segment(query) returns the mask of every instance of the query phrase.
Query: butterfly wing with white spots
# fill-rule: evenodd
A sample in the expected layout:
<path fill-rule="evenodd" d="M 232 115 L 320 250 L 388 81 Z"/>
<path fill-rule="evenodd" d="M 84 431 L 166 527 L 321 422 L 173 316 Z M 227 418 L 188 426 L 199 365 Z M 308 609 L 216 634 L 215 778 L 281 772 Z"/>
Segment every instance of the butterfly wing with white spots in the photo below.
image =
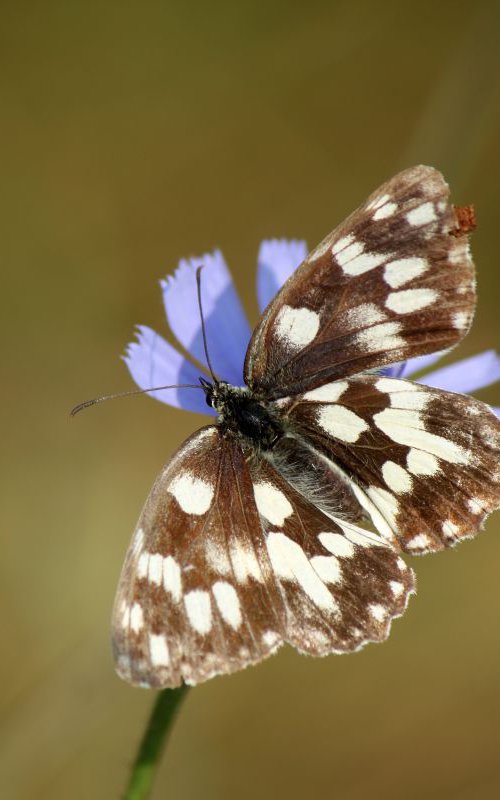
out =
<path fill-rule="evenodd" d="M 312 655 L 351 651 L 387 636 L 392 619 L 402 613 L 414 588 L 413 574 L 398 554 L 400 548 L 414 554 L 443 548 L 474 534 L 487 514 L 500 505 L 500 423 L 484 404 L 469 398 L 363 372 L 455 345 L 469 328 L 475 304 L 474 274 L 466 235 L 473 226 L 473 213 L 448 204 L 448 188 L 439 172 L 426 166 L 405 170 L 381 187 L 303 262 L 268 307 L 250 342 L 245 363 L 246 390 L 217 380 L 202 382 L 207 401 L 218 414 L 217 424 L 197 431 L 181 448 L 158 477 L 144 508 L 122 571 L 113 617 L 113 646 L 119 674 L 134 684 L 161 687 L 194 684 L 263 660 L 285 642 Z M 381 536 L 353 524 L 369 518 Z"/>
<path fill-rule="evenodd" d="M 214 426 L 199 430 L 171 460 L 153 488 L 141 516 L 123 570 L 113 616 L 113 646 L 119 674 L 134 684 L 151 687 L 177 686 L 183 681 L 193 685 L 218 674 L 232 672 L 264 659 L 286 641 L 305 653 L 316 655 L 357 650 L 369 641 L 380 641 L 387 637 L 392 619 L 402 614 L 414 585 L 413 573 L 400 557 L 377 536 L 326 515 L 292 489 L 267 461 L 253 453 L 246 456 L 235 436 Z"/>
<path fill-rule="evenodd" d="M 196 432 L 169 462 L 157 480 L 142 512 L 123 569 L 113 615 L 113 646 L 118 672 L 126 681 L 145 686 L 177 686 L 183 681 L 194 684 L 222 672 L 229 672 L 259 660 L 271 652 L 276 644 L 264 638 L 264 631 L 281 627 L 272 615 L 281 613 L 280 598 L 272 582 L 263 580 L 266 564 L 261 563 L 253 538 L 253 529 L 259 529 L 259 519 L 254 509 L 243 503 L 243 497 L 251 488 L 240 450 L 224 440 L 214 425 Z M 243 601 L 250 582 L 254 587 L 251 615 L 244 614 Z M 229 542 L 229 535 L 236 528 L 239 537 Z"/>
<path fill-rule="evenodd" d="M 113 645 L 118 674 L 133 683 L 151 687 L 176 686 L 183 681 L 194 684 L 224 672 L 228 673 L 260 660 L 274 650 L 277 642 L 264 634 L 281 628 L 284 611 L 268 562 L 258 550 L 260 523 L 255 509 L 248 501 L 252 488 L 241 450 L 231 438 L 222 437 L 218 427 L 210 426 L 195 433 L 169 462 L 155 483 L 141 515 L 122 572 L 113 615 Z"/>
<path fill-rule="evenodd" d="M 250 468 L 255 500 L 261 520 L 263 540 L 286 611 L 284 628 L 279 633 L 281 640 L 291 644 L 301 652 L 316 656 L 354 651 L 371 641 L 381 641 L 387 637 L 392 619 L 402 614 L 414 589 L 414 573 L 399 556 L 396 550 L 378 537 L 342 519 L 324 513 L 291 486 L 265 458 L 251 461 Z"/>
<path fill-rule="evenodd" d="M 360 376 L 328 384 L 297 397 L 279 401 L 280 411 L 290 431 L 318 457 L 323 457 L 337 475 L 347 481 L 360 503 L 370 515 L 379 532 L 394 544 L 413 554 L 418 554 L 442 549 L 477 533 L 486 516 L 500 505 L 500 422 L 485 404 L 470 397 L 458 395 L 406 381 L 374 376 Z"/>
<path fill-rule="evenodd" d="M 270 399 L 296 394 L 334 380 L 453 346 L 466 334 L 472 319 L 475 303 L 474 267 L 469 252 L 467 237 L 470 221 L 466 224 L 460 211 L 448 203 L 449 189 L 441 174 L 431 167 L 418 166 L 401 172 L 373 193 L 364 204 L 318 246 L 295 271 L 268 307 L 254 333 L 246 355 L 245 380 L 253 391 Z"/>

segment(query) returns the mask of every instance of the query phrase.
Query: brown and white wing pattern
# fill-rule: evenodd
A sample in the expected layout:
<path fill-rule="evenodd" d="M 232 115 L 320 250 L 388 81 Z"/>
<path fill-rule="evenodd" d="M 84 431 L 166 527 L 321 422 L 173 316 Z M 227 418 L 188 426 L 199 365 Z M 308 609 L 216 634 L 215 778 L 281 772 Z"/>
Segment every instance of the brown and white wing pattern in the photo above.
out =
<path fill-rule="evenodd" d="M 332 469 L 349 482 L 358 500 L 369 514 L 381 534 L 410 553 L 417 554 L 443 549 L 477 533 L 487 515 L 500 506 L 500 422 L 485 404 L 470 397 L 451 393 L 405 381 L 375 376 L 360 376 L 331 383 L 294 398 L 280 400 L 277 404 L 294 436 L 324 457 Z"/>
<path fill-rule="evenodd" d="M 210 426 L 194 434 L 168 464 L 154 486 L 140 518 L 123 569 L 113 613 L 113 648 L 119 675 L 134 684 L 160 688 L 199 683 L 215 675 L 229 673 L 264 659 L 286 641 L 305 653 L 316 655 L 356 650 L 368 641 L 380 641 L 388 635 L 391 620 L 403 613 L 414 586 L 413 574 L 395 550 L 380 538 L 348 523 L 328 517 L 291 488 L 272 466 L 253 453 L 245 456 L 236 438 Z"/>
<path fill-rule="evenodd" d="M 252 486 L 241 450 L 234 440 L 221 436 L 218 427 L 210 426 L 195 433 L 172 459 L 157 479 L 140 517 L 122 573 L 113 613 L 113 646 L 118 674 L 132 683 L 150 687 L 178 686 L 183 681 L 193 685 L 220 673 L 229 673 L 264 658 L 276 649 L 277 641 L 265 633 L 282 629 L 285 612 L 262 541 L 256 534 L 260 529 L 260 521 L 252 497 Z"/>
<path fill-rule="evenodd" d="M 261 519 L 262 535 L 273 573 L 285 610 L 285 626 L 276 632 L 280 639 L 291 644 L 301 652 L 317 656 L 355 651 L 370 641 L 382 641 L 388 636 L 392 619 L 402 614 L 415 587 L 413 573 L 396 551 L 380 537 L 339 518 L 326 515 L 295 490 L 266 460 L 252 460 L 249 465 L 256 505 Z"/>
<path fill-rule="evenodd" d="M 319 245 L 298 268 L 268 307 L 254 333 L 247 352 L 244 378 L 252 390 L 270 399 L 292 395 L 334 380 L 453 346 L 467 333 L 471 322 L 475 304 L 474 268 L 469 252 L 467 232 L 471 226 L 462 213 L 448 202 L 449 189 L 441 174 L 432 167 L 418 166 L 401 172 L 374 192 L 365 203 Z"/>

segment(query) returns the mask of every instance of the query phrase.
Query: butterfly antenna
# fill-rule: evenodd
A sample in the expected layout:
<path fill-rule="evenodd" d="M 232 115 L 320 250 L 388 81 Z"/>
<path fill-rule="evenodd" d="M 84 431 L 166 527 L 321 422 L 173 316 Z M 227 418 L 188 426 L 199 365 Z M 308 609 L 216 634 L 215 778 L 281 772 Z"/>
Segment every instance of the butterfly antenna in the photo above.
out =
<path fill-rule="evenodd" d="M 201 272 L 203 268 L 203 264 L 196 269 L 197 292 L 198 304 L 201 322 L 202 333 L 205 356 L 209 371 L 213 380 L 216 385 L 220 382 L 216 376 L 212 367 L 208 351 L 206 332 L 201 295 Z"/>
<path fill-rule="evenodd" d="M 139 390 L 135 390 L 113 394 L 98 397 L 81 402 L 72 409 L 70 413 L 72 417 L 84 409 L 108 400 L 131 396 L 168 389 L 179 388 L 186 388 L 203 389 L 203 386 L 199 385 L 185 384 L 178 384 L 174 385 L 169 385 Z"/>

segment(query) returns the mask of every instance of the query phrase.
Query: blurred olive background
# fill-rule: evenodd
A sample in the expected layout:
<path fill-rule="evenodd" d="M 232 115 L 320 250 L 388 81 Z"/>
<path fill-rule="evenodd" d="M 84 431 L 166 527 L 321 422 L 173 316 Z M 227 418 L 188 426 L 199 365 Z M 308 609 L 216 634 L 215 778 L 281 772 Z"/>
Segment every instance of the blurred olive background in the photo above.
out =
<path fill-rule="evenodd" d="M 70 406 L 92 395 L 133 388 L 120 357 L 138 322 L 166 331 L 158 282 L 182 257 L 222 247 L 253 323 L 256 319 L 255 258 L 262 237 L 305 237 L 312 247 L 384 179 L 412 163 L 431 163 L 444 171 L 458 203 L 475 202 L 479 221 L 473 244 L 479 272 L 479 308 L 473 332 L 457 353 L 465 356 L 498 345 L 500 164 L 500 5 L 495 2 L 212 2 L 2 2 L 0 6 L 0 224 L 2 356 L 2 548 L 0 582 L 2 617 L 0 781 L 5 798 L 118 798 L 154 697 L 151 692 L 133 689 L 115 677 L 109 649 L 109 616 L 122 560 L 141 505 L 163 461 L 202 420 L 144 397 L 105 405 L 70 421 Z M 351 656 L 312 660 L 287 651 L 256 668 L 200 686 L 188 696 L 158 775 L 155 798 L 374 798 L 492 798 L 500 796 L 500 583 L 499 514 L 478 539 L 450 552 L 415 561 L 420 591 L 387 643 Z M 500 405 L 500 384 L 479 395 Z"/>

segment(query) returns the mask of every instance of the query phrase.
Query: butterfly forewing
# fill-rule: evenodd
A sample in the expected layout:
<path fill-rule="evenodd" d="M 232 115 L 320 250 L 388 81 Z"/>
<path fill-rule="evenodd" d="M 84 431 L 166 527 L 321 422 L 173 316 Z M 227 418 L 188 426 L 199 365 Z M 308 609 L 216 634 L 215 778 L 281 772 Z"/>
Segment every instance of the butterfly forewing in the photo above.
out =
<path fill-rule="evenodd" d="M 413 574 L 393 549 L 385 546 L 381 539 L 353 526 L 328 517 L 294 491 L 274 469 L 254 453 L 247 459 L 235 437 L 211 426 L 195 434 L 175 456 L 158 479 L 143 510 L 123 570 L 113 617 L 113 642 L 118 674 L 137 685 L 160 687 L 199 683 L 217 674 L 228 673 L 265 658 L 287 641 L 303 652 L 317 655 L 351 650 L 386 637 L 393 617 L 401 615 L 413 586 Z"/>
<path fill-rule="evenodd" d="M 167 465 L 155 484 L 143 510 L 125 563 L 116 600 L 113 621 L 113 644 L 119 675 L 134 683 L 147 686 L 177 686 L 183 681 L 194 684 L 221 673 L 228 673 L 264 658 L 276 649 L 278 637 L 265 634 L 283 628 L 284 609 L 259 532 L 260 522 L 253 500 L 253 489 L 241 450 L 232 438 L 225 438 L 214 425 L 197 432 Z"/>
<path fill-rule="evenodd" d="M 297 436 L 328 461 L 332 469 L 349 479 L 358 499 L 369 513 L 382 534 L 411 553 L 421 553 L 441 549 L 477 533 L 486 515 L 500 506 L 500 422 L 485 404 L 467 396 L 454 394 L 415 383 L 383 377 L 360 376 L 326 385 L 288 401 L 280 401 L 280 410 Z"/>
<path fill-rule="evenodd" d="M 277 398 L 314 388 L 326 382 L 399 361 L 451 347 L 465 335 L 471 322 L 475 301 L 473 267 L 461 218 L 448 202 L 449 189 L 440 173 L 429 167 L 415 167 L 400 173 L 371 195 L 368 200 L 314 250 L 290 278 L 268 307 L 250 342 L 245 363 L 245 380 L 252 390 L 269 398 Z"/>

